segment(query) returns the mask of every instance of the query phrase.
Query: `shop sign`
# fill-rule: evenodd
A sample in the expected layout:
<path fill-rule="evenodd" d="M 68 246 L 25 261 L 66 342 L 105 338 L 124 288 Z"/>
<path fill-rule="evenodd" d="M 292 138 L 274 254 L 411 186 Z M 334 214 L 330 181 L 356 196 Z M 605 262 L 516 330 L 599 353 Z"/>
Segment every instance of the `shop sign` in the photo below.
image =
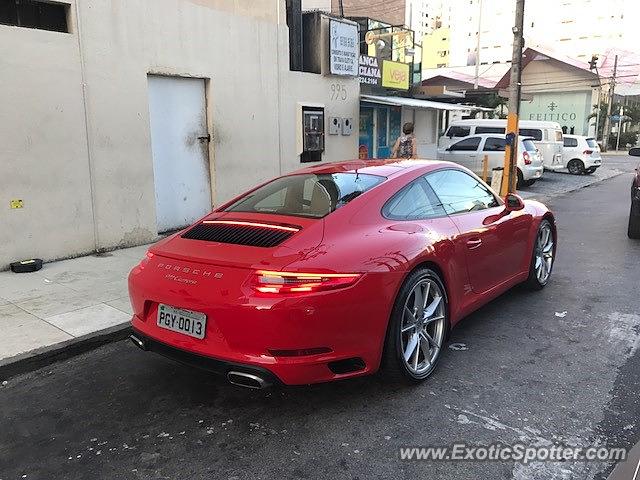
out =
<path fill-rule="evenodd" d="M 358 64 L 359 44 L 358 29 L 357 25 L 331 20 L 330 25 L 329 53 L 330 57 L 330 73 L 335 75 L 358 76 Z"/>
<path fill-rule="evenodd" d="M 379 58 L 361 54 L 359 58 L 359 78 L 361 84 L 366 85 L 380 86 L 382 82 L 382 75 L 379 63 Z"/>
<path fill-rule="evenodd" d="M 409 77 L 410 69 L 408 64 L 384 60 L 383 59 L 382 72 L 382 87 L 403 90 L 409 90 Z"/>

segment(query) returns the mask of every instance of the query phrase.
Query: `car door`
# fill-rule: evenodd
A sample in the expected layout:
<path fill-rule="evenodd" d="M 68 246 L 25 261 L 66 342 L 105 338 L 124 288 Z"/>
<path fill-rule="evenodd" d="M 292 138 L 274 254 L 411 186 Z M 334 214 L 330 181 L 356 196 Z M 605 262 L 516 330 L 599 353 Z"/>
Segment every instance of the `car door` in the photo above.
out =
<path fill-rule="evenodd" d="M 502 167 L 504 164 L 504 160 L 506 141 L 505 136 L 497 136 L 493 137 L 486 137 L 481 145 L 480 166 L 480 170 L 483 171 L 483 159 L 486 154 L 488 161 L 488 168 L 489 176 L 492 169 L 498 167 Z"/>
<path fill-rule="evenodd" d="M 503 283 L 522 271 L 531 252 L 527 252 L 528 234 L 533 217 L 524 210 L 503 215 L 505 210 L 501 201 L 485 186 L 474 177 L 458 169 L 442 169 L 429 174 L 425 177 L 459 231 L 459 235 L 455 240 L 456 246 L 465 251 L 469 280 L 474 292 L 483 293 Z"/>
<path fill-rule="evenodd" d="M 478 150 L 480 146 L 481 137 L 477 136 L 470 136 L 454 143 L 445 150 L 443 155 L 443 159 L 449 161 L 459 164 L 475 172 L 478 172 L 478 168 L 477 164 L 478 160 Z"/>

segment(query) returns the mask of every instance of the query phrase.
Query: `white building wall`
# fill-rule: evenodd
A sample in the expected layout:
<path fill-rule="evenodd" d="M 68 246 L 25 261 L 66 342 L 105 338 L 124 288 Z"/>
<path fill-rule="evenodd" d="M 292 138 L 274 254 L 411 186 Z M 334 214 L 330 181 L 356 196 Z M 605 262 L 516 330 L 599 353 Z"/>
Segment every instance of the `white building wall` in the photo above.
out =
<path fill-rule="evenodd" d="M 0 25 L 0 144 L 0 269 L 11 260 L 34 256 L 49 258 L 58 257 L 61 244 L 68 253 L 88 251 L 93 247 L 93 230 L 88 161 L 79 48 L 76 35 Z M 9 209 L 10 199 L 24 200 L 24 209 Z"/>
<path fill-rule="evenodd" d="M 143 244 L 157 238 L 147 84 L 147 73 L 206 78 L 209 129 L 214 139 L 209 146 L 213 202 L 215 206 L 261 181 L 302 166 L 296 154 L 295 104 L 302 102 L 326 104 L 326 113 L 358 119 L 359 82 L 354 79 L 288 72 L 288 34 L 283 0 L 87 0 L 80 3 L 79 24 L 68 34 L 0 26 L 0 71 L 0 89 L 5 99 L 0 114 L 3 147 L 0 151 L 0 188 L 2 204 L 7 206 L 10 198 L 22 198 L 26 204 L 22 210 L 0 209 L 0 269 L 15 259 L 38 257 L 48 260 L 87 253 L 94 249 Z M 351 137 L 327 137 L 324 161 L 357 157 L 357 127 Z M 332 95 L 331 84 L 344 84 L 348 98 Z M 82 92 L 83 63 L 86 103 Z M 88 129 L 84 128 L 86 106 Z"/>
<path fill-rule="evenodd" d="M 609 48 L 617 48 L 635 51 L 640 40 L 640 33 L 636 27 L 638 6 L 636 0 L 608 0 L 605 5 L 599 0 L 538 0 L 525 3 L 524 33 L 528 47 L 543 46 L 552 48 L 560 54 L 588 62 L 593 54 L 602 54 Z M 515 2 L 511 0 L 450 0 L 445 7 L 439 6 L 436 1 L 431 2 L 444 20 L 443 25 L 451 28 L 451 66 L 474 64 L 478 27 L 479 4 L 482 3 L 480 63 L 484 64 L 511 61 L 512 30 L 515 19 Z M 459 63 L 468 58 L 467 63 Z"/>

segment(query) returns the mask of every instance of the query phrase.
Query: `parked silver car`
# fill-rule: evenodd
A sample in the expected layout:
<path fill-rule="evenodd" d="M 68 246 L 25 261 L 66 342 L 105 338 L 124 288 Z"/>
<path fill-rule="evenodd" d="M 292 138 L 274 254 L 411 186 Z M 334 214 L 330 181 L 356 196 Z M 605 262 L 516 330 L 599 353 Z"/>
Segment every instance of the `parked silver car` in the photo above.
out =
<path fill-rule="evenodd" d="M 504 165 L 504 159 L 506 142 L 505 135 L 495 134 L 479 134 L 469 136 L 457 141 L 445 148 L 438 149 L 438 159 L 450 161 L 465 166 L 481 177 L 484 169 L 483 159 L 486 154 L 488 161 L 488 171 Z M 519 137 L 517 159 L 518 188 L 532 185 L 535 181 L 543 176 L 544 167 L 543 160 L 531 138 Z"/>

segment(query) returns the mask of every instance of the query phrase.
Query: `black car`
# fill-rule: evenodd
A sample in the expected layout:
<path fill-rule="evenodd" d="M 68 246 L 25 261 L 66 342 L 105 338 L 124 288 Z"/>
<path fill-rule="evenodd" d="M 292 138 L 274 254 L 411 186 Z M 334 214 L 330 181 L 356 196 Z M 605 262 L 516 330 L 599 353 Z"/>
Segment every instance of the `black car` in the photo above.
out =
<path fill-rule="evenodd" d="M 640 239 L 640 166 L 636 168 L 636 172 L 631 189 L 631 205 L 628 229 L 628 237 L 634 239 Z M 629 155 L 633 156 L 640 157 L 640 148 L 631 148 L 629 151 Z"/>

